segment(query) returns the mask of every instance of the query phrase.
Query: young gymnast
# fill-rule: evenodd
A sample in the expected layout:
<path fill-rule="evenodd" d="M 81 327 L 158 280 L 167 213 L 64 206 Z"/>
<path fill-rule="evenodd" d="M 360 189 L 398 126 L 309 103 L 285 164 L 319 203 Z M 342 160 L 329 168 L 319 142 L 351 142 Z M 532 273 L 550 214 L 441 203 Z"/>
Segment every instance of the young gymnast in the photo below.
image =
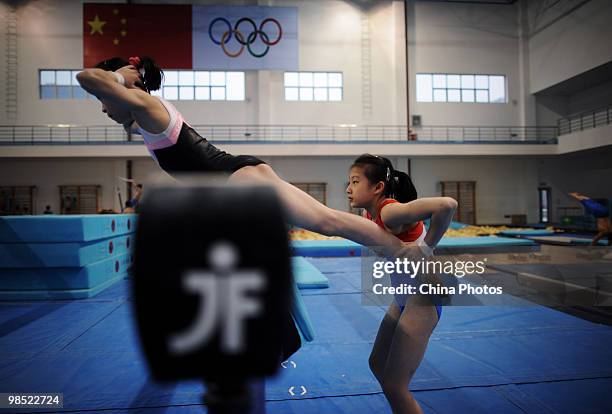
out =
<path fill-rule="evenodd" d="M 349 184 L 346 191 L 352 208 L 364 208 L 365 217 L 404 242 L 415 242 L 422 246 L 428 257 L 447 229 L 458 203 L 453 198 L 439 197 L 417 199 L 417 192 L 410 178 L 404 173 L 394 170 L 390 161 L 386 158 L 365 154 L 356 159 L 349 171 Z M 441 315 L 441 305 L 434 297 L 417 295 L 402 296 L 398 295 L 388 309 L 377 334 L 369 360 L 370 368 L 378 381 L 394 413 L 422 413 L 421 409 L 409 390 L 408 386 L 425 353 L 429 338 Z M 422 220 L 430 218 L 430 230 L 426 232 Z"/>

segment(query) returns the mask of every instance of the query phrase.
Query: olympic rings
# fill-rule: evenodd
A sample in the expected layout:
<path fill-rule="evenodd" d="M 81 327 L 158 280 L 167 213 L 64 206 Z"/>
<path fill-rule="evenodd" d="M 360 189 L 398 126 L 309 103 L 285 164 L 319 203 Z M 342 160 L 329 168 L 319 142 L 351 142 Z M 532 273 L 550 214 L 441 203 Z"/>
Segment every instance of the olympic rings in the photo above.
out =
<path fill-rule="evenodd" d="M 251 24 L 252 28 L 252 32 L 256 32 L 258 28 L 253 20 L 247 17 L 245 17 L 240 19 L 236 22 L 234 26 L 234 30 L 236 31 L 240 28 L 239 27 L 242 22 L 247 22 Z M 242 41 L 239 39 L 237 39 L 239 43 L 240 43 L 244 46 L 248 44 L 248 40 L 247 41 L 247 42 Z M 250 35 L 246 38 L 250 40 Z"/>
<path fill-rule="evenodd" d="M 221 41 L 221 46 L 223 51 L 227 56 L 232 57 L 237 57 L 241 55 L 244 49 L 244 45 L 247 43 L 243 43 L 244 38 L 240 31 L 230 29 L 223 34 Z M 240 48 L 237 53 L 232 53 L 228 52 L 225 46 L 227 42 L 226 38 L 230 38 L 232 34 L 234 31 L 236 38 L 240 44 Z M 251 46 L 247 44 L 247 48 Z"/>
<path fill-rule="evenodd" d="M 228 19 L 221 17 L 217 17 L 210 22 L 208 29 L 208 33 L 211 40 L 215 44 L 220 45 L 224 53 L 229 57 L 235 58 L 241 55 L 245 45 L 250 55 L 256 58 L 262 58 L 269 52 L 270 47 L 279 43 L 283 35 L 283 30 L 281 24 L 275 18 L 267 18 L 262 21 L 258 27 L 253 19 L 246 17 L 240 18 L 232 27 Z M 269 35 L 264 31 L 264 27 L 268 22 L 276 25 L 278 29 L 278 34 L 276 39 L 271 41 Z M 227 30 L 223 32 L 220 40 L 216 39 L 213 34 L 213 26 L 219 22 L 223 23 L 227 26 Z M 241 46 L 237 52 L 232 53 L 227 50 L 226 46 L 231 40 L 234 34 L 237 41 Z M 256 53 L 252 50 L 251 45 L 256 42 L 258 36 L 266 47 L 262 53 Z M 239 29 L 239 26 L 244 23 L 248 23 L 252 27 L 250 32 L 246 38 Z"/>
<path fill-rule="evenodd" d="M 258 30 L 256 30 L 249 35 L 247 39 L 247 48 L 249 52 L 253 57 L 260 58 L 264 57 L 269 51 L 270 47 L 268 43 L 269 42 L 269 38 L 267 34 Z M 254 40 L 257 36 L 258 32 L 261 37 L 263 43 L 267 45 L 265 49 L 262 53 L 258 54 L 254 53 L 251 49 L 251 45 L 254 41 Z M 253 39 L 250 38 L 252 37 Z"/>
<path fill-rule="evenodd" d="M 271 18 L 266 18 L 268 19 L 263 20 L 260 25 L 259 28 L 259 32 L 264 34 L 263 27 L 266 23 L 271 22 L 277 25 L 278 31 L 278 36 L 276 40 L 272 42 L 267 41 L 263 39 L 262 35 L 262 40 L 266 45 L 271 46 L 275 45 L 281 40 L 283 32 L 282 27 L 279 22 L 275 19 Z"/>
<path fill-rule="evenodd" d="M 215 44 L 220 45 L 221 45 L 221 41 L 216 40 L 213 36 L 212 29 L 214 25 L 216 22 L 220 21 L 224 22 L 227 26 L 230 33 L 230 34 L 227 40 L 228 42 L 231 38 L 231 35 L 232 27 L 229 21 L 226 19 L 222 17 L 218 17 L 214 19 L 213 19 L 209 25 L 208 32 L 210 38 Z"/>

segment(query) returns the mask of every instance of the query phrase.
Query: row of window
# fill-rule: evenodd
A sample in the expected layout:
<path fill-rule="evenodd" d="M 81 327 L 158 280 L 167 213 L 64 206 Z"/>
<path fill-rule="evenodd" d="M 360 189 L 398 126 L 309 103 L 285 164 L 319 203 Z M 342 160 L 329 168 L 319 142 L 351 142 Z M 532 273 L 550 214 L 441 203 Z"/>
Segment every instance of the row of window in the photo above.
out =
<path fill-rule="evenodd" d="M 506 76 L 498 75 L 433 74 L 417 74 L 416 102 L 487 103 L 507 103 Z M 164 72 L 164 79 L 161 89 L 152 93 L 168 100 L 209 100 L 242 101 L 246 100 L 245 85 L 245 72 L 202 71 L 186 70 L 169 70 Z M 343 75 L 339 72 L 284 72 L 284 95 L 286 101 L 323 101 L 337 102 L 343 100 Z M 79 85 L 76 79 L 77 70 L 40 70 L 40 99 L 87 99 L 92 98 Z"/>
<path fill-rule="evenodd" d="M 505 76 L 497 75 L 477 75 L 455 74 L 417 74 L 417 86 L 416 94 L 417 102 L 439 102 L 490 103 L 506 103 L 506 81 Z"/>
<path fill-rule="evenodd" d="M 165 71 L 162 87 L 157 91 L 152 92 L 153 95 L 157 95 L 169 100 L 212 100 L 245 101 L 245 72 L 199 71 Z"/>

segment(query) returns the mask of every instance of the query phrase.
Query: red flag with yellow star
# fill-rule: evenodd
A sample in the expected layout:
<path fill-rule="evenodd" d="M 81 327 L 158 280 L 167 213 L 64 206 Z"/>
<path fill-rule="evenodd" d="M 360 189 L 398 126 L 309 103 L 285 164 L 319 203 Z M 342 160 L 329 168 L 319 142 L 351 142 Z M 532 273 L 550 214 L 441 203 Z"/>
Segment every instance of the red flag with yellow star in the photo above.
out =
<path fill-rule="evenodd" d="M 162 69 L 192 69 L 192 5 L 152 5 L 105 3 L 86 3 L 83 10 L 83 47 L 84 55 L 83 64 L 85 68 L 93 67 L 99 62 L 108 58 L 118 56 L 126 59 L 132 56 L 149 56 L 155 59 Z"/>

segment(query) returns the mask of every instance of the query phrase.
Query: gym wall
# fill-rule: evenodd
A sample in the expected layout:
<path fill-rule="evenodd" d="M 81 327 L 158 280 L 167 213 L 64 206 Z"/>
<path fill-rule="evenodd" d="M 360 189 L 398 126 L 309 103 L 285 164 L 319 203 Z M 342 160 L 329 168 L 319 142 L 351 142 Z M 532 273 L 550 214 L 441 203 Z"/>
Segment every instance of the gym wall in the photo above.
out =
<path fill-rule="evenodd" d="M 612 4 L 607 0 L 593 0 L 586 2 L 565 2 L 564 7 L 553 7 L 547 10 L 542 10 L 543 0 L 528 1 L 532 34 L 529 41 L 530 79 L 530 92 L 535 93 L 606 63 L 612 61 L 612 51 L 609 40 L 612 36 Z M 585 3 L 574 10 L 580 3 Z"/>
<path fill-rule="evenodd" d="M 116 196 L 116 187 L 120 186 L 124 199 L 126 194 L 125 183 L 118 180 L 116 176 L 125 176 L 125 160 L 119 159 L 84 159 L 67 158 L 45 159 L 32 158 L 28 159 L 3 159 L 0 163 L 0 185 L 36 185 L 34 212 L 41 215 L 46 205 L 50 205 L 55 214 L 60 211 L 59 185 L 101 185 L 100 208 L 105 209 L 113 208 L 118 209 L 119 205 Z"/>
<path fill-rule="evenodd" d="M 438 2 L 408 2 L 408 31 L 409 43 L 408 48 L 410 79 L 410 114 L 421 115 L 423 125 L 475 125 L 482 126 L 523 125 L 522 118 L 534 118 L 524 112 L 533 108 L 524 109 L 522 103 L 526 99 L 520 91 L 521 77 L 525 75 L 519 65 L 520 50 L 519 39 L 518 3 L 511 5 L 499 5 L 465 4 Z M 501 75 L 506 76 L 507 86 L 507 104 L 478 103 L 425 103 L 416 101 L 416 73 L 480 74 Z M 525 125 L 535 125 L 530 121 Z"/>

